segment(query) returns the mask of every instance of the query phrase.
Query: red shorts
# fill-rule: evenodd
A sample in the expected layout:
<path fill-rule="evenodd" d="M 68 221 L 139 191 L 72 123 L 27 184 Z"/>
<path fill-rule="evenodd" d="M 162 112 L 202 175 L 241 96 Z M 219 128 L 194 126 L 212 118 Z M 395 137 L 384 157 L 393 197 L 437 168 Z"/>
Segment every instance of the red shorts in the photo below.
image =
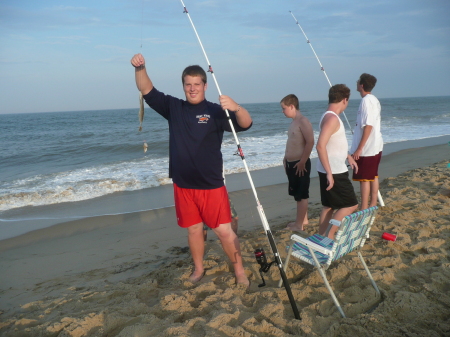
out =
<path fill-rule="evenodd" d="M 358 166 L 358 173 L 353 172 L 353 178 L 352 176 L 353 181 L 374 181 L 378 176 L 378 169 L 382 154 L 381 152 L 374 156 L 360 157 L 356 162 Z"/>
<path fill-rule="evenodd" d="M 183 228 L 186 228 L 202 222 L 211 228 L 216 228 L 221 224 L 231 223 L 231 214 L 228 193 L 225 186 L 218 188 L 209 190 L 193 189 L 180 188 L 174 182 L 174 195 L 176 212 L 178 225 Z"/>

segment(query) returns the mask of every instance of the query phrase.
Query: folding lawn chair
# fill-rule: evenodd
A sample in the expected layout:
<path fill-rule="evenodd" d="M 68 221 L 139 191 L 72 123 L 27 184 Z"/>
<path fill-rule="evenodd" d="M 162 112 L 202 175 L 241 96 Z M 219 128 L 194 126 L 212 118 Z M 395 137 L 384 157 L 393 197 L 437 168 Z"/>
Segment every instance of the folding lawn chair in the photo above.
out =
<path fill-rule="evenodd" d="M 352 214 L 345 217 L 342 221 L 337 232 L 336 231 L 334 241 L 326 237 L 316 234 L 306 238 L 293 234 L 284 266 L 286 272 L 291 255 L 318 268 L 319 272 L 322 277 L 329 292 L 342 317 L 346 317 L 326 277 L 325 272 L 332 262 L 337 260 L 357 249 L 357 253 L 376 291 L 380 296 L 380 292 L 360 252 L 366 240 L 369 236 L 369 232 L 375 218 L 378 208 L 376 206 Z M 281 287 L 282 279 L 277 286 Z"/>

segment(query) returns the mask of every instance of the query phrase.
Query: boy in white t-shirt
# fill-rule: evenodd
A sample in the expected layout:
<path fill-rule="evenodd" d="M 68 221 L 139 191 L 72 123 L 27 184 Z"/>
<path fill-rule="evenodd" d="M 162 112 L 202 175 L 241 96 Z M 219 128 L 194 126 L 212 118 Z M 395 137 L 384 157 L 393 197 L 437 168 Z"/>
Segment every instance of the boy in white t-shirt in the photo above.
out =
<path fill-rule="evenodd" d="M 378 173 L 378 169 L 381 158 L 383 146 L 383 140 L 380 129 L 381 115 L 381 107 L 377 98 L 371 94 L 372 89 L 375 87 L 377 80 L 373 75 L 363 73 L 357 82 L 357 90 L 360 94 L 362 98 L 359 108 L 350 153 L 355 160 L 358 166 L 358 172 L 353 174 L 353 181 L 359 181 L 361 194 L 361 210 L 374 206 L 376 206 L 379 186 Z"/>

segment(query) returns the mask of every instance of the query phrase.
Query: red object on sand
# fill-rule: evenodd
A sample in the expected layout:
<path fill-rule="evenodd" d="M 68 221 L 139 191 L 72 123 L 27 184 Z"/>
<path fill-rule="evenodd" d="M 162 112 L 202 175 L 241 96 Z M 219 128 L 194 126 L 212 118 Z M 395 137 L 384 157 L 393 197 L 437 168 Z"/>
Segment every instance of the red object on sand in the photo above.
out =
<path fill-rule="evenodd" d="M 391 241 L 396 241 L 397 237 L 396 235 L 385 232 L 384 232 L 381 237 L 386 240 Z"/>

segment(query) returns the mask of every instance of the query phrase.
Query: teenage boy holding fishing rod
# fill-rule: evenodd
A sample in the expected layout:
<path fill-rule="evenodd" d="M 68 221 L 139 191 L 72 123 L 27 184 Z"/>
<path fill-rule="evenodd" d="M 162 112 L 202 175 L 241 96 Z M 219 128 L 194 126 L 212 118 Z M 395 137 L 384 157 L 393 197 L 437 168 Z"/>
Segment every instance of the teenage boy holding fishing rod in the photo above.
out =
<path fill-rule="evenodd" d="M 198 282 L 204 275 L 203 259 L 204 255 L 203 223 L 207 224 L 218 236 L 225 252 L 233 265 L 237 284 L 249 285 L 249 281 L 244 272 L 239 241 L 231 226 L 231 217 L 229 200 L 222 173 L 223 164 L 221 146 L 224 131 L 232 131 L 224 109 L 228 109 L 235 131 L 245 131 L 251 127 L 252 120 L 247 110 L 239 105 L 230 97 L 223 95 L 219 96 L 220 105 L 205 100 L 207 80 L 205 71 L 199 66 L 189 66 L 182 72 L 182 82 L 186 100 L 182 100 L 162 93 L 155 88 L 146 71 L 144 58 L 140 53 L 131 58 L 131 63 L 135 68 L 136 84 L 148 105 L 169 122 L 169 176 L 173 180 L 175 204 L 178 226 L 188 229 L 188 241 L 195 268 L 189 279 L 193 282 Z"/>
<path fill-rule="evenodd" d="M 319 234 L 334 239 L 334 235 L 344 217 L 354 212 L 357 208 L 358 204 L 354 189 L 349 177 L 348 169 L 345 161 L 347 160 L 355 172 L 359 171 L 355 161 L 348 153 L 348 144 L 343 123 L 338 116 L 347 108 L 350 95 L 350 89 L 343 84 L 338 84 L 333 86 L 329 90 L 329 101 L 328 110 L 323 115 L 319 124 L 320 128 L 320 132 L 316 147 L 319 159 L 317 162 L 317 169 L 319 174 L 321 197 L 323 208 L 320 215 L 319 224 Z"/>
<path fill-rule="evenodd" d="M 357 82 L 357 90 L 362 97 L 358 111 L 355 129 L 353 134 L 352 145 L 350 151 L 358 166 L 358 172 L 353 172 L 353 181 L 360 181 L 361 201 L 361 210 L 363 210 L 377 205 L 377 201 L 379 186 L 378 169 L 382 154 L 383 144 L 383 140 L 381 132 L 381 108 L 380 103 L 376 97 L 371 92 L 376 85 L 377 79 L 372 75 L 363 72 Z"/>

